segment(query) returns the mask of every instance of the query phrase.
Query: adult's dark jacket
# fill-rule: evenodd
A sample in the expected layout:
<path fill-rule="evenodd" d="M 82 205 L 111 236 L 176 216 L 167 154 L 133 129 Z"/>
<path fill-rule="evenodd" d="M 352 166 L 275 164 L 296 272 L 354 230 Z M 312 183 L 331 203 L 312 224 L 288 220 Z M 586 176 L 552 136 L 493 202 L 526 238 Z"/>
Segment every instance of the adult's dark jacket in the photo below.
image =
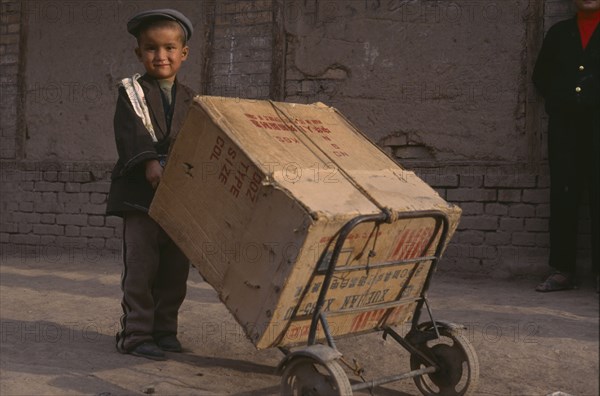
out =
<path fill-rule="evenodd" d="M 158 142 L 154 143 L 149 133 L 135 112 L 124 88 L 120 86 L 114 119 L 114 133 L 119 158 L 112 172 L 110 189 L 107 206 L 106 214 L 121 216 L 124 211 L 137 210 L 142 210 L 149 207 L 154 195 L 154 190 L 145 178 L 145 162 L 152 159 L 159 159 L 159 155 L 164 155 L 168 154 L 170 146 L 182 126 L 193 100 L 194 91 L 175 80 L 172 103 L 170 109 L 163 102 L 158 81 L 147 75 L 143 75 L 138 81 L 143 89 L 154 129 Z M 171 120 L 169 125 L 167 118 Z"/>
<path fill-rule="evenodd" d="M 546 35 L 533 72 L 533 81 L 535 86 L 544 98 L 547 113 L 551 114 L 559 109 L 588 107 L 598 111 L 600 104 L 600 29 L 596 28 L 585 49 L 583 50 L 576 18 L 562 21 L 552 26 Z"/>

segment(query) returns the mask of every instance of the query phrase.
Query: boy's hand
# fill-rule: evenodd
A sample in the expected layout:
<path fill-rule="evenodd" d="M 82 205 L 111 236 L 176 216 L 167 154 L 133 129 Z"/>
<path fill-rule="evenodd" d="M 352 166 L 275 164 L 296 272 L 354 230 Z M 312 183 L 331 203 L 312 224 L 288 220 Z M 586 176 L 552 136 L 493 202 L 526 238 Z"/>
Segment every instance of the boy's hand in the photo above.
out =
<path fill-rule="evenodd" d="M 145 175 L 147 180 L 152 186 L 155 190 L 157 188 L 163 173 L 163 169 L 158 160 L 150 160 L 145 163 Z"/>

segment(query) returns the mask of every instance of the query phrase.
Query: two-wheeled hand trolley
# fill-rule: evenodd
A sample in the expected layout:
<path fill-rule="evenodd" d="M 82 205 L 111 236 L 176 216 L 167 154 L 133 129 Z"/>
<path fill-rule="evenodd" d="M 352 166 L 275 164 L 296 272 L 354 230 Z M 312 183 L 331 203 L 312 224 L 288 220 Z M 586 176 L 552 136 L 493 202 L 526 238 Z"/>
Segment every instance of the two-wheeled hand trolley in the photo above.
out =
<path fill-rule="evenodd" d="M 446 243 L 449 225 L 448 217 L 441 211 L 429 210 L 396 214 L 384 213 L 373 215 L 362 215 L 354 218 L 343 226 L 325 249 L 317 264 L 315 273 L 324 277 L 313 312 L 306 346 L 291 350 L 283 345 L 279 347 L 286 355 L 277 368 L 282 377 L 281 390 L 283 395 L 352 395 L 354 391 L 368 389 L 411 377 L 422 394 L 430 396 L 455 395 L 474 395 L 479 375 L 478 358 L 472 345 L 463 333 L 463 326 L 434 319 L 427 298 L 427 292 L 431 279 Z M 350 380 L 343 366 L 353 369 L 345 360 L 337 348 L 328 322 L 337 315 L 374 310 L 382 313 L 376 326 L 359 333 L 381 331 L 384 339 L 390 337 L 410 353 L 410 371 L 369 380 Z M 429 242 L 430 246 L 422 251 L 434 253 L 395 261 L 369 262 L 368 266 L 350 266 L 338 265 L 338 261 L 347 238 L 358 225 L 368 223 L 376 225 L 398 221 L 410 221 L 424 219 L 433 220 L 436 228 Z M 397 295 L 393 300 L 361 307 L 345 307 L 335 310 L 324 309 L 333 280 L 352 272 L 369 271 L 412 265 L 412 274 L 404 280 Z M 416 308 L 405 324 L 410 323 L 410 328 L 404 337 L 393 328 L 404 323 L 394 323 L 386 318 L 394 313 L 397 309 L 407 305 Z M 410 286 L 411 278 L 423 268 L 427 269 L 421 290 L 407 297 L 403 290 Z M 429 320 L 420 322 L 423 308 L 428 312 Z M 325 341 L 318 344 L 318 338 Z"/>

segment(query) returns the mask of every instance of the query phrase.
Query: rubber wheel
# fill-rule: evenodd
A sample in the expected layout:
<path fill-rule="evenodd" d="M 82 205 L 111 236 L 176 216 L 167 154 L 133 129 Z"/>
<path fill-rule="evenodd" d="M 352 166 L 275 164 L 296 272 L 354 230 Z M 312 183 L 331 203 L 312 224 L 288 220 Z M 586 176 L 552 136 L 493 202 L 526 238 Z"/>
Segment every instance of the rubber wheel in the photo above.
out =
<path fill-rule="evenodd" d="M 475 351 L 468 339 L 458 332 L 447 328 L 438 326 L 440 338 L 415 346 L 439 365 L 439 370 L 433 373 L 412 378 L 423 395 L 430 396 L 461 396 L 474 395 L 479 381 L 479 362 Z M 412 354 L 410 360 L 411 370 L 421 369 L 429 366 L 418 355 Z M 427 329 L 433 331 L 433 327 Z"/>
<path fill-rule="evenodd" d="M 281 390 L 281 394 L 285 396 L 347 396 L 352 395 L 352 389 L 350 383 L 346 374 L 340 365 L 334 360 L 324 364 L 310 357 L 301 356 L 292 359 L 286 366 L 282 374 Z"/>

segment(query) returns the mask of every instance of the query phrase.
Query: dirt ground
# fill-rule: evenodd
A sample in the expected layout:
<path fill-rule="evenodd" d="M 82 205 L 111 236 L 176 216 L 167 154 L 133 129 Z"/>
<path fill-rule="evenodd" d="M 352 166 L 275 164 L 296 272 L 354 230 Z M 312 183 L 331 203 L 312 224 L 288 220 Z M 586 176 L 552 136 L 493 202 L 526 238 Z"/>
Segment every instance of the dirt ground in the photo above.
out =
<path fill-rule="evenodd" d="M 278 349 L 257 351 L 210 287 L 192 268 L 188 295 L 180 314 L 180 338 L 186 350 L 181 354 L 170 354 L 167 361 L 159 362 L 117 353 L 114 347 L 114 338 L 120 314 L 120 265 L 118 257 L 86 257 L 79 255 L 39 255 L 30 257 L 2 257 L 0 269 L 0 395 L 123 395 L 151 393 L 162 395 L 278 395 L 280 378 L 274 371 L 283 355 Z M 467 325 L 465 333 L 477 352 L 480 364 L 478 395 L 532 395 L 565 394 L 583 396 L 599 395 L 599 336 L 598 295 L 592 282 L 588 280 L 579 290 L 550 294 L 540 294 L 532 291 L 537 279 L 496 279 L 452 276 L 441 270 L 434 278 L 429 295 L 435 318 Z M 391 341 L 383 341 L 379 334 L 375 333 L 338 341 L 338 346 L 347 358 L 357 358 L 365 368 L 367 379 L 389 372 L 408 372 L 409 354 Z M 409 379 L 373 389 L 373 395 L 420 395 L 414 383 Z"/>

